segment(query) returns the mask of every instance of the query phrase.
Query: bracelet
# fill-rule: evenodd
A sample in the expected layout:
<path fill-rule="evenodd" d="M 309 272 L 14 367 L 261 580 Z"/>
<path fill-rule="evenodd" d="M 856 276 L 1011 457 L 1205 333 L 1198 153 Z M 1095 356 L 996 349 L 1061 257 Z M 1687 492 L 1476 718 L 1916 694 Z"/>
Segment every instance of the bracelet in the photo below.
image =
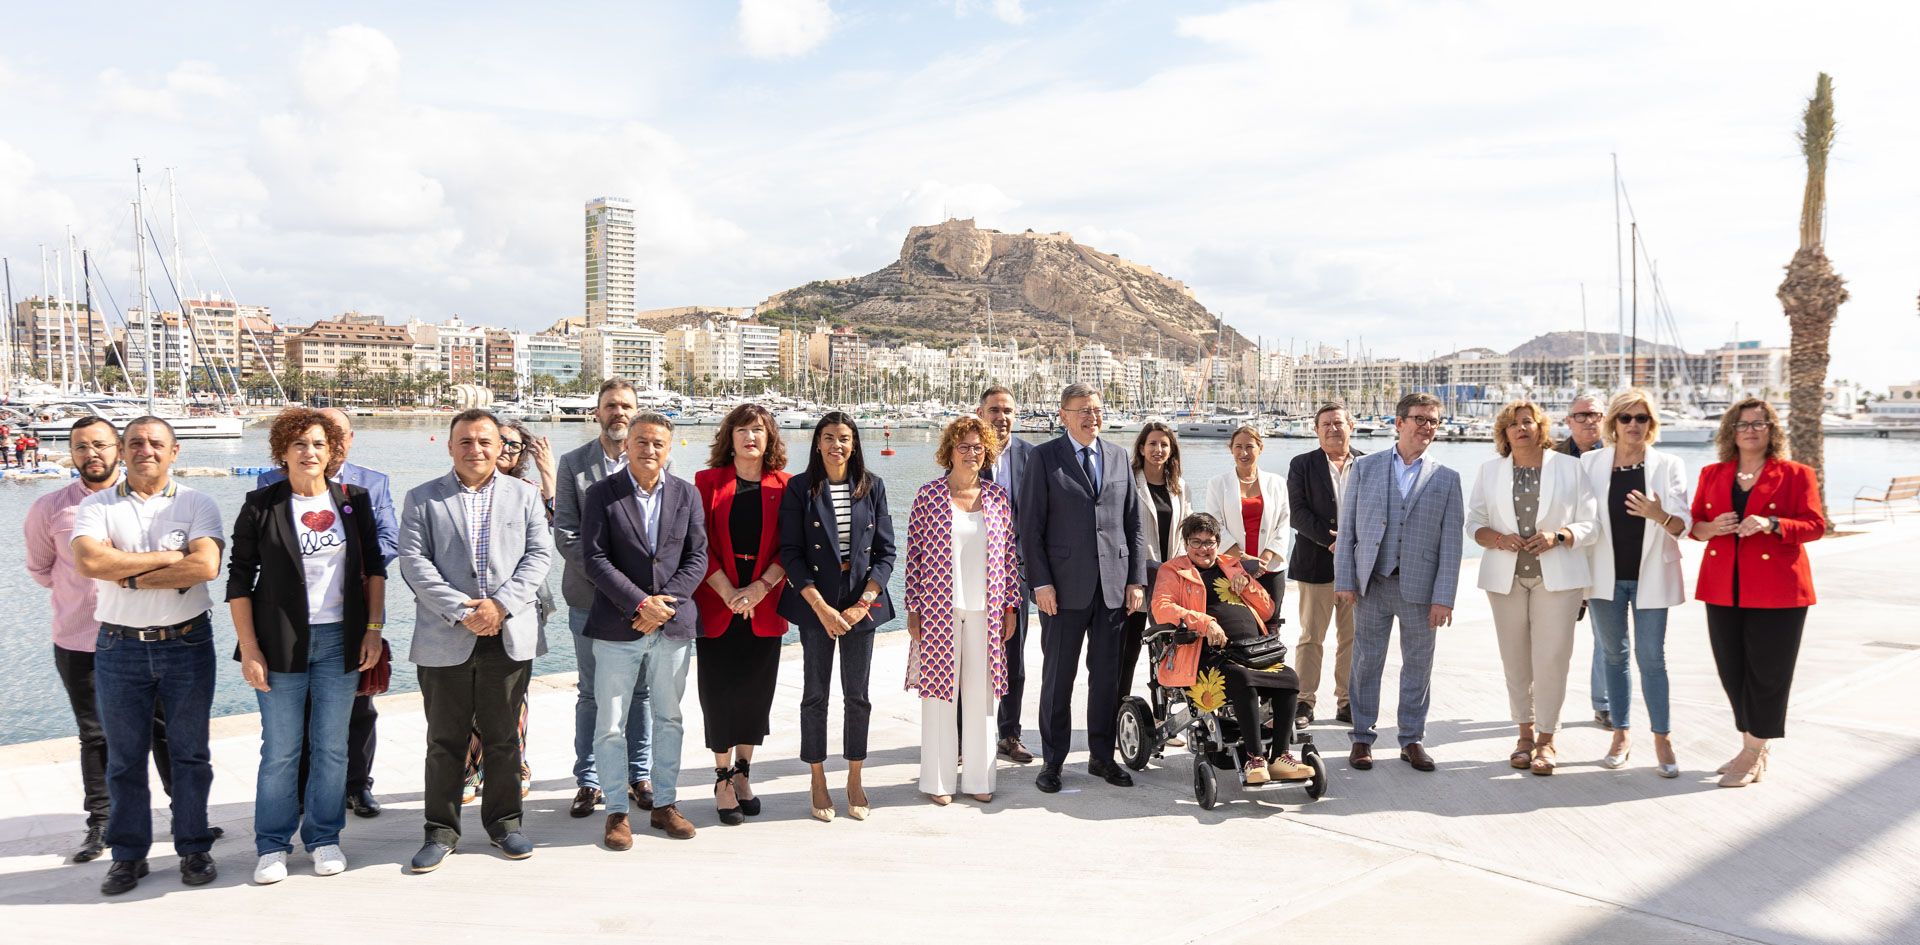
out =
<path fill-rule="evenodd" d="M 384 621 L 369 621 L 366 626 L 366 630 L 374 632 L 379 632 L 384 630 Z"/>

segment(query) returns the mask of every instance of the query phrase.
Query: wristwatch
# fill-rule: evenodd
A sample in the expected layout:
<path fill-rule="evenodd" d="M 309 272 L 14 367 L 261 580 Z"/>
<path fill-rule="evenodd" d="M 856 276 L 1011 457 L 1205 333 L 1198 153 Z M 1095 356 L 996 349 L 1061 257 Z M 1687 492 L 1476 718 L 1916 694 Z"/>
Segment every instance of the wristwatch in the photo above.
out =
<path fill-rule="evenodd" d="M 875 602 L 880 594 L 876 591 L 870 590 L 863 593 L 859 599 L 860 603 L 869 606 Z"/>
<path fill-rule="evenodd" d="M 1780 533 L 1780 523 L 1778 518 L 1773 516 L 1769 516 L 1770 533 L 1777 535 Z"/>

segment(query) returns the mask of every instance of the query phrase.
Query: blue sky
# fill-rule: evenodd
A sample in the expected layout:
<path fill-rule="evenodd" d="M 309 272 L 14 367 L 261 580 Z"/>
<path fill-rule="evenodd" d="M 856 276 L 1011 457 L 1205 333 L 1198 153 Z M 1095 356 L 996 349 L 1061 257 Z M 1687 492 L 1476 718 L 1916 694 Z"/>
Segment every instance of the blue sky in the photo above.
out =
<path fill-rule="evenodd" d="M 1608 154 L 1616 151 L 1687 346 L 1699 350 L 1738 335 L 1780 344 L 1788 335 L 1773 293 L 1793 249 L 1802 171 L 1791 133 L 1817 70 L 1835 73 L 1842 132 L 1830 176 L 1829 251 L 1854 293 L 1835 330 L 1835 375 L 1881 385 L 1920 379 L 1915 296 L 1920 293 L 1920 61 L 1909 49 L 1920 14 L 1883 5 L 1746 4 L 1738 14 L 1632 1 L 1576 12 L 1518 3 L 1326 3 L 751 0 L 741 3 L 568 4 L 556 11 L 501 4 L 186 5 L 162 17 L 148 4 L 10 10 L 0 59 L 0 253 L 12 258 L 16 296 L 38 291 L 39 243 L 61 243 L 70 224 L 120 298 L 130 296 L 131 159 L 179 174 L 188 280 L 208 292 L 222 285 L 294 322 L 354 309 L 437 320 L 448 315 L 533 329 L 580 310 L 581 203 L 597 194 L 625 194 L 641 204 L 642 306 L 749 304 L 809 279 L 869 272 L 892 259 L 907 228 L 954 213 L 1003 229 L 1060 230 L 1178 277 L 1239 329 L 1285 346 L 1363 338 L 1377 356 L 1422 357 L 1472 343 L 1506 349 L 1544 330 L 1579 328 L 1583 282 L 1591 327 L 1611 328 L 1617 307 Z"/>

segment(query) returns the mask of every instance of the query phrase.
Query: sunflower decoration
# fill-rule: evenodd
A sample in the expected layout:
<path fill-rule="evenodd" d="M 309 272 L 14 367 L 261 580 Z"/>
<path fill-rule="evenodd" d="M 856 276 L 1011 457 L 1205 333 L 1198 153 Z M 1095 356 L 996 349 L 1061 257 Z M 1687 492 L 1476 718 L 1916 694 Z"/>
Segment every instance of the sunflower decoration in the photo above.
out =
<path fill-rule="evenodd" d="M 1213 589 L 1218 600 L 1225 604 L 1236 605 L 1244 604 L 1244 599 L 1233 589 L 1231 580 L 1223 576 L 1214 580 Z"/>
<path fill-rule="evenodd" d="M 1201 672 L 1192 686 L 1188 687 L 1189 704 L 1197 711 L 1204 714 L 1212 714 L 1226 705 L 1226 686 L 1223 674 L 1217 669 L 1208 669 Z"/>

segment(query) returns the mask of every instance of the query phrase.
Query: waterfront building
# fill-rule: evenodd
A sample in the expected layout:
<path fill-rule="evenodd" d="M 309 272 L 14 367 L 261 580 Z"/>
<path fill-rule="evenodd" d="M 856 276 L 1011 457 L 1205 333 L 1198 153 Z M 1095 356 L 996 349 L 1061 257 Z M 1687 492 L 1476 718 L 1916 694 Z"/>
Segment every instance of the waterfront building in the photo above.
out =
<path fill-rule="evenodd" d="M 321 321 L 285 339 L 285 364 L 306 374 L 335 373 L 342 364 L 355 357 L 366 371 L 377 375 L 389 371 L 408 371 L 415 367 L 416 341 L 406 327 L 372 324 L 362 321 Z"/>
<path fill-rule="evenodd" d="M 635 274 L 636 255 L 635 232 L 635 209 L 632 201 L 619 197 L 599 197 L 585 204 L 585 314 L 588 326 L 603 325 L 611 320 L 632 319 L 636 313 Z"/>
<path fill-rule="evenodd" d="M 551 377 L 556 386 L 568 385 L 582 375 L 581 337 L 577 334 L 567 335 L 546 333 L 525 336 L 525 347 L 529 377 Z"/>
<path fill-rule="evenodd" d="M 632 325 L 604 324 L 585 329 L 580 335 L 582 376 L 599 381 L 616 376 L 626 378 L 642 388 L 660 388 L 666 380 L 666 338 L 661 332 Z"/>
<path fill-rule="evenodd" d="M 68 364 L 70 375 L 76 351 L 83 370 L 93 370 L 103 363 L 102 352 L 113 340 L 98 309 L 88 310 L 83 302 L 59 298 L 36 297 L 17 300 L 13 314 L 12 339 L 17 367 L 23 369 L 37 363 L 50 373 L 48 380 L 58 382 L 62 360 Z"/>

